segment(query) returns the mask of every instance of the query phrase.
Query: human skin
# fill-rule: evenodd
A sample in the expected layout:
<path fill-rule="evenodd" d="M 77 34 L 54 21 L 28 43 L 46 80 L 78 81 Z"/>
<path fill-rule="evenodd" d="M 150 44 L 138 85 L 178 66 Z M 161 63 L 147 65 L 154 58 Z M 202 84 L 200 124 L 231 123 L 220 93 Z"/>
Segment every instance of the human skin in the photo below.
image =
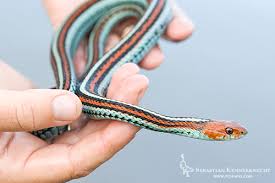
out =
<path fill-rule="evenodd" d="M 129 124 L 117 121 L 107 120 L 86 120 L 81 114 L 82 105 L 78 97 L 68 91 L 44 89 L 34 89 L 32 82 L 2 62 L 0 62 L 0 147 L 0 182 L 63 182 L 88 175 L 103 163 L 109 159 L 133 139 L 139 128 Z M 149 82 L 147 78 L 139 73 L 139 67 L 134 64 L 125 64 L 114 74 L 110 85 L 108 89 L 107 97 L 117 100 L 137 105 L 147 88 Z M 180 41 L 190 36 L 193 30 L 193 25 L 189 19 L 183 14 L 174 3 L 173 8 L 175 17 L 168 27 L 164 38 L 173 41 Z M 44 4 L 55 30 L 66 16 L 69 13 L 79 4 L 85 0 L 72 1 L 69 4 L 67 0 L 44 0 Z M 53 126 L 69 124 L 73 122 L 71 131 L 60 136 L 51 143 L 44 141 L 26 132 Z M 139 66 L 145 69 L 153 69 L 158 67 L 162 62 L 164 57 L 159 46 L 156 46 L 145 58 Z M 76 62 L 77 73 L 80 74 L 85 64 L 84 48 L 77 51 Z M 120 35 L 113 33 L 107 43 L 106 49 L 109 49 L 120 40 Z"/>

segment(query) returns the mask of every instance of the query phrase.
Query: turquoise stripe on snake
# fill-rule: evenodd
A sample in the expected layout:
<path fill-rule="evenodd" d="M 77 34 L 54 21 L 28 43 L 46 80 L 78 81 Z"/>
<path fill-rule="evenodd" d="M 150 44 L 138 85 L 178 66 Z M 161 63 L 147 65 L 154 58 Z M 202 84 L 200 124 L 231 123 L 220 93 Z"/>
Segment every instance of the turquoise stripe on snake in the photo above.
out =
<path fill-rule="evenodd" d="M 51 55 L 53 68 L 56 78 L 57 84 L 57 88 L 68 90 L 78 95 L 83 104 L 83 112 L 91 118 L 98 119 L 110 119 L 117 120 L 132 124 L 146 129 L 189 137 L 204 140 L 229 140 L 238 139 L 247 134 L 246 129 L 237 123 L 229 121 L 207 119 L 192 117 L 172 117 L 160 114 L 141 107 L 106 98 L 106 92 L 113 74 L 121 65 L 131 62 L 138 64 L 158 41 L 170 22 L 173 18 L 172 11 L 167 0 L 153 0 L 149 1 L 141 0 L 100 0 L 102 1 L 89 0 L 79 7 L 66 19 L 64 23 L 57 32 L 52 43 Z M 104 48 L 112 29 L 121 22 L 131 17 L 135 17 L 139 19 L 132 30 L 125 36 L 121 40 L 117 45 L 105 53 Z M 73 61 L 74 56 L 81 40 L 82 40 L 89 34 L 87 62 L 86 70 L 79 80 L 76 76 Z M 51 139 L 69 129 L 68 127 L 54 127 L 45 129 L 32 133 L 44 139 Z"/>

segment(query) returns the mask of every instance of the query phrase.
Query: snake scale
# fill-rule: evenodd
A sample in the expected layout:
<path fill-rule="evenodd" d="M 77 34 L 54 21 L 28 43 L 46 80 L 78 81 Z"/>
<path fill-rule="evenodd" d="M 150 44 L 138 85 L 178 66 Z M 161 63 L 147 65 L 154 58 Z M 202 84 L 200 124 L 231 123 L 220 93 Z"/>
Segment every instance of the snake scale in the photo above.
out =
<path fill-rule="evenodd" d="M 132 124 L 146 129 L 205 140 L 227 140 L 238 139 L 247 134 L 246 129 L 237 123 L 229 121 L 215 120 L 190 117 L 170 117 L 136 106 L 106 98 L 106 92 L 111 78 L 114 72 L 122 65 L 126 63 L 133 63 L 138 64 L 150 50 L 158 41 L 165 30 L 168 24 L 173 18 L 171 9 L 167 0 L 87 0 L 71 14 L 67 18 L 54 36 L 51 47 L 51 62 L 57 84 L 57 89 L 69 90 L 77 95 L 83 103 L 83 112 L 93 119 L 108 119 L 117 120 Z M 107 39 L 114 27 L 120 23 L 129 19 L 133 19 L 137 20 L 133 29 L 121 39 L 119 43 L 107 52 L 105 54 L 104 49 Z M 87 56 L 87 62 L 84 74 L 79 78 L 76 77 L 73 61 L 74 56 L 81 40 L 88 37 Z M 51 139 L 70 129 L 67 125 L 60 127 L 54 127 L 32 132 L 35 135 L 43 139 Z"/>

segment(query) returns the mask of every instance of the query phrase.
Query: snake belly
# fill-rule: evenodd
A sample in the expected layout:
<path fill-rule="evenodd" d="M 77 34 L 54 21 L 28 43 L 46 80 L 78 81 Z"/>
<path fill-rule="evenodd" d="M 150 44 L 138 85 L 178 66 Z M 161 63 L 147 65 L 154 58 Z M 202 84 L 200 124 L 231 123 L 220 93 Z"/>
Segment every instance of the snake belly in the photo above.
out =
<path fill-rule="evenodd" d="M 106 92 L 113 74 L 120 66 L 126 63 L 134 63 L 138 64 L 150 50 L 158 41 L 165 30 L 168 24 L 172 19 L 172 12 L 167 0 L 97 0 L 89 0 L 76 9 L 66 20 L 56 33 L 52 42 L 51 49 L 51 62 L 57 84 L 57 89 L 61 89 L 68 90 L 76 94 L 82 102 L 83 106 L 83 112 L 92 118 L 99 119 L 108 119 L 117 120 L 132 124 L 150 130 L 185 136 L 203 140 L 227 140 L 238 139 L 246 134 L 246 130 L 238 124 L 228 121 L 222 121 L 191 117 L 171 117 L 154 112 L 141 107 L 106 98 Z M 119 43 L 106 53 L 104 51 L 106 41 L 112 29 L 120 23 L 130 18 L 138 20 L 133 29 L 127 35 L 123 37 Z M 79 78 L 76 77 L 73 59 L 79 44 L 88 34 L 87 61 L 84 74 Z M 51 139 L 63 133 L 68 130 L 68 126 L 48 128 L 33 132 L 33 134 L 43 139 Z"/>

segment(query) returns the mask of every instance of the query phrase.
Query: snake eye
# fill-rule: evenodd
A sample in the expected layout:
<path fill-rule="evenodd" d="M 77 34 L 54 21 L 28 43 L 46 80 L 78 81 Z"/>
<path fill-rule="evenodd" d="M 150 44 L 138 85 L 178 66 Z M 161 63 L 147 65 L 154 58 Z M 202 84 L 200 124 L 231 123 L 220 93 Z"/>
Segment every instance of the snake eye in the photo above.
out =
<path fill-rule="evenodd" d="M 234 134 L 233 133 L 233 129 L 229 127 L 228 126 L 225 130 L 228 135 Z"/>

